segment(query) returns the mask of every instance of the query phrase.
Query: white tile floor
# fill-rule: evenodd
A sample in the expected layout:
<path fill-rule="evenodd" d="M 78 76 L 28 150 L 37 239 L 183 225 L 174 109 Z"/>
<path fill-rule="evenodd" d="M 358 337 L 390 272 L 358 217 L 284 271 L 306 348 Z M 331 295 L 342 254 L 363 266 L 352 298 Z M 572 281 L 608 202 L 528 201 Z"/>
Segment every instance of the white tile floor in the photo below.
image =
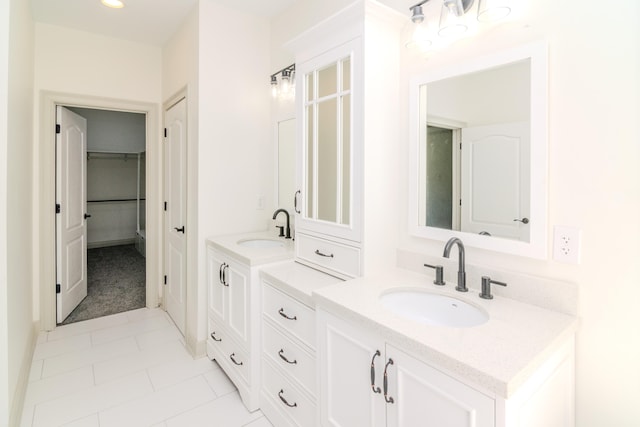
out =
<path fill-rule="evenodd" d="M 159 309 L 141 309 L 59 327 L 53 331 L 40 333 L 34 354 L 24 407 L 21 426 L 64 426 L 87 427 L 134 426 L 171 427 L 175 426 L 266 427 L 272 426 L 259 410 L 250 414 L 243 405 L 233 384 L 216 363 L 204 358 L 194 360 L 185 349 L 183 338 L 166 313 Z"/>

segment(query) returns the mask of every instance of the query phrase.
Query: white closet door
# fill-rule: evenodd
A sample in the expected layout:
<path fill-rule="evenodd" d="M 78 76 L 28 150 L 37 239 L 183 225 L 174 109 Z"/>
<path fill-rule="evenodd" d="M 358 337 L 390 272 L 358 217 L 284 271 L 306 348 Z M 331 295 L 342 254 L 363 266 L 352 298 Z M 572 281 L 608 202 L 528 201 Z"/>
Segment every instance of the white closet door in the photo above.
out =
<path fill-rule="evenodd" d="M 187 142 L 187 121 L 186 98 L 177 103 L 170 107 L 165 113 L 166 136 L 164 146 L 165 170 L 165 197 L 166 205 L 164 226 L 165 244 L 165 272 L 166 276 L 165 297 L 165 308 L 183 335 L 185 334 L 186 312 L 186 270 L 187 266 L 186 225 L 186 208 Z"/>
<path fill-rule="evenodd" d="M 56 216 L 57 282 L 57 322 L 61 323 L 87 295 L 87 231 L 85 214 L 86 204 L 86 146 L 87 142 L 86 119 L 63 107 L 57 106 L 57 123 L 61 130 L 56 136 L 56 202 L 61 208 Z"/>

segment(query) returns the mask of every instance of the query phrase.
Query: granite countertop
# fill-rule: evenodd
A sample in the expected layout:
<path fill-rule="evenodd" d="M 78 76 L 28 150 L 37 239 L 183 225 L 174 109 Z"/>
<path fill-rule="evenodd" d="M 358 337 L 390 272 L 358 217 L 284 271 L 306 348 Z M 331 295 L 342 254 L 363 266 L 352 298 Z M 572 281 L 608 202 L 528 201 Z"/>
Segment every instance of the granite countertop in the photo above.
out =
<path fill-rule="evenodd" d="M 207 244 L 224 253 L 235 258 L 249 266 L 255 266 L 294 259 L 294 247 L 292 239 L 287 239 L 277 236 L 274 231 L 264 231 L 211 237 L 206 240 Z M 258 240 L 271 240 L 283 243 L 283 245 L 278 247 L 259 247 L 241 246 L 238 242 L 257 239 Z"/>
<path fill-rule="evenodd" d="M 491 300 L 485 300 L 478 297 L 477 290 L 471 290 L 467 293 L 456 292 L 453 283 L 443 287 L 432 284 L 433 278 L 401 269 L 395 269 L 385 274 L 355 279 L 314 290 L 313 295 L 317 305 L 378 334 L 389 343 L 410 352 L 425 361 L 440 367 L 469 382 L 505 398 L 509 398 L 551 354 L 574 335 L 578 322 L 575 316 L 550 310 L 537 306 L 498 296 Z M 433 326 L 402 318 L 384 308 L 379 300 L 379 295 L 395 288 L 415 288 L 456 298 L 481 308 L 489 314 L 489 320 L 484 324 L 467 328 L 455 328 L 443 326 Z"/>
<path fill-rule="evenodd" d="M 261 269 L 260 276 L 271 284 L 309 307 L 314 307 L 313 292 L 318 289 L 338 283 L 342 282 L 343 280 L 311 268 L 294 261 L 281 263 Z"/>

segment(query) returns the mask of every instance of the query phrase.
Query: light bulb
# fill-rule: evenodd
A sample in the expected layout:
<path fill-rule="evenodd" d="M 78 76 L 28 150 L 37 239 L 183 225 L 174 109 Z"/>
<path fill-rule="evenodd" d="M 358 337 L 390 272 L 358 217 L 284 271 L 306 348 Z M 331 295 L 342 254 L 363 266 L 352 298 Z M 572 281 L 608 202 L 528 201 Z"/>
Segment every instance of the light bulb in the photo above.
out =
<path fill-rule="evenodd" d="M 122 1 L 118 0 L 101 0 L 101 3 L 106 6 L 112 8 L 122 8 L 124 7 L 124 3 Z"/>
<path fill-rule="evenodd" d="M 281 83 L 282 85 L 282 92 L 287 93 L 289 92 L 290 88 L 290 71 L 288 70 L 283 70 L 282 73 Z"/>
<path fill-rule="evenodd" d="M 272 97 L 276 98 L 278 94 L 277 78 L 276 75 L 272 75 L 271 78 L 271 91 Z"/>
<path fill-rule="evenodd" d="M 504 18 L 510 14 L 511 10 L 508 0 L 480 0 L 478 11 L 477 19 L 481 22 L 492 22 L 497 21 Z"/>
<path fill-rule="evenodd" d="M 464 10 L 461 0 L 445 0 L 441 11 L 439 35 L 443 37 L 453 37 L 458 36 L 466 32 L 467 28 L 466 24 L 464 22 Z"/>

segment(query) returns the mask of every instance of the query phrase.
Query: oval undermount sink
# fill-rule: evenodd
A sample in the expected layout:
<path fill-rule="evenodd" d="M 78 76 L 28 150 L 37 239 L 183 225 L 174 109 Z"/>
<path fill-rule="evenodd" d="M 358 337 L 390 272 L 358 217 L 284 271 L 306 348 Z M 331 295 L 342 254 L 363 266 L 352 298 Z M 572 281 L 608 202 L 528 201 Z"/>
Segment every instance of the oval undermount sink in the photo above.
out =
<path fill-rule="evenodd" d="M 255 248 L 271 248 L 282 247 L 284 246 L 284 242 L 278 240 L 270 239 L 257 238 L 255 239 L 247 239 L 238 241 L 237 244 L 244 247 Z"/>
<path fill-rule="evenodd" d="M 380 301 L 385 308 L 398 316 L 430 325 L 463 328 L 481 325 L 489 320 L 488 314 L 483 310 L 461 300 L 451 297 L 419 290 L 396 289 L 385 293 L 380 296 Z"/>

